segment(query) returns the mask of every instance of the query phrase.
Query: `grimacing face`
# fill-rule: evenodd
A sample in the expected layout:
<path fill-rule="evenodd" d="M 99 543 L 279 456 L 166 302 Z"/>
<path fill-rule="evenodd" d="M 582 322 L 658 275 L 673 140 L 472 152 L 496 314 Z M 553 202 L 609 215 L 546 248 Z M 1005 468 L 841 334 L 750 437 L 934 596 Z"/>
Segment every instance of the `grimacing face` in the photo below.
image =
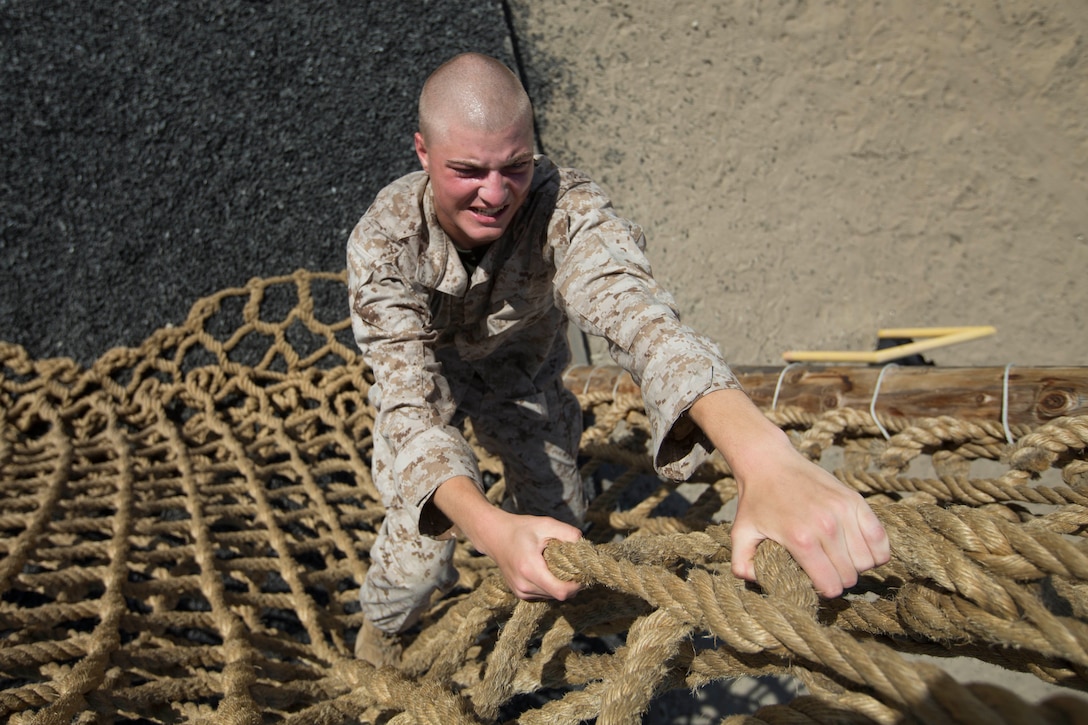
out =
<path fill-rule="evenodd" d="M 438 219 L 443 229 L 455 244 L 465 250 L 488 244 L 498 239 L 505 231 L 528 194 L 534 170 L 532 131 L 531 124 L 518 122 L 498 133 L 452 123 L 426 141 L 420 133 L 415 133 L 415 148 L 423 169 L 430 177 Z"/>

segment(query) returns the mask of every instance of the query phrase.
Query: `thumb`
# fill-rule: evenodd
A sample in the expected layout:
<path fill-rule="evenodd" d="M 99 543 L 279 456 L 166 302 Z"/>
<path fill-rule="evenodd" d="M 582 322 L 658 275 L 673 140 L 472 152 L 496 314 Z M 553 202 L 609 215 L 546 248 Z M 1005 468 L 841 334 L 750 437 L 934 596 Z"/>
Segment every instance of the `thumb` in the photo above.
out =
<path fill-rule="evenodd" d="M 752 582 L 756 580 L 754 560 L 758 544 L 765 538 L 755 534 L 734 528 L 731 535 L 732 551 L 731 569 L 734 576 Z"/>

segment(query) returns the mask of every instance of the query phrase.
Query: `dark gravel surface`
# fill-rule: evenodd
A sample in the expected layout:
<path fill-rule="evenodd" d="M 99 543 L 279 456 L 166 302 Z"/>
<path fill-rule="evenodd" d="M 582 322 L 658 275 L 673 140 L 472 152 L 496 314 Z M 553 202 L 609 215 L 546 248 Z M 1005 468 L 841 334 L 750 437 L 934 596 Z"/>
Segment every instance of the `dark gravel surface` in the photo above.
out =
<path fill-rule="evenodd" d="M 478 49 L 515 65 L 501 1 L 396 0 L 383 2 L 211 1 L 0 0 L 0 151 L 3 166 L 0 197 L 0 339 L 25 346 L 33 357 L 69 356 L 86 365 L 114 346 L 136 346 L 155 329 L 183 321 L 194 301 L 218 290 L 303 267 L 315 270 L 342 270 L 346 235 L 382 185 L 417 166 L 411 143 L 418 89 L 430 69 L 457 52 Z"/>

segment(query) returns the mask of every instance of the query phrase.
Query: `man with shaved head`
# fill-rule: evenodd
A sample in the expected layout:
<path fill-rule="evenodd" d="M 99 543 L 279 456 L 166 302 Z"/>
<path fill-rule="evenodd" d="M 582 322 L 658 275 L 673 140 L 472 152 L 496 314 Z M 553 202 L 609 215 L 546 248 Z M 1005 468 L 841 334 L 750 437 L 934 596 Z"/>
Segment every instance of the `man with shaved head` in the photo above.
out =
<path fill-rule="evenodd" d="M 602 190 L 584 174 L 534 154 L 531 102 L 514 73 L 494 58 L 470 53 L 454 57 L 432 73 L 421 90 L 415 148 L 422 168 L 383 189 L 353 231 L 347 245 L 350 307 L 355 338 L 376 379 L 369 396 L 377 410 L 371 470 L 387 511 L 359 597 L 366 620 L 356 643 L 356 655 L 377 666 L 398 664 L 402 634 L 414 625 L 433 599 L 454 587 L 453 536 L 466 535 L 476 549 L 494 559 L 511 590 L 522 599 L 568 599 L 579 586 L 552 576 L 542 555 L 549 540 L 577 541 L 587 504 L 576 460 L 581 430 L 581 408 L 561 380 L 570 358 L 566 334 L 568 322 L 607 341 L 613 358 L 640 384 L 651 428 L 653 461 L 659 475 L 685 480 L 715 447 L 725 457 L 738 482 L 738 507 L 732 530 L 734 574 L 752 580 L 756 545 L 768 537 L 787 547 L 823 596 L 836 596 L 856 583 L 859 573 L 889 560 L 886 532 L 861 497 L 794 450 L 787 437 L 750 402 L 714 344 L 680 322 L 672 297 L 652 276 L 640 227 L 618 215 Z M 506 496 L 500 508 L 486 498 L 476 459 L 461 430 L 467 418 L 481 444 L 503 460 Z"/>

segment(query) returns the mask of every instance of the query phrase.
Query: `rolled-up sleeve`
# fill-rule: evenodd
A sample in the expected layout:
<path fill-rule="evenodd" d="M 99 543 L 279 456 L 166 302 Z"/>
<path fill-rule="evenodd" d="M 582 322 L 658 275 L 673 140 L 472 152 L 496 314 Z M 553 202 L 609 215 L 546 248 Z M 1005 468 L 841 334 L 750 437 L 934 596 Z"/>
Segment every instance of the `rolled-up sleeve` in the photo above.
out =
<path fill-rule="evenodd" d="M 456 412 L 450 389 L 433 354 L 436 334 L 430 325 L 429 292 L 413 282 L 411 264 L 394 239 L 385 238 L 383 231 L 364 217 L 349 238 L 347 249 L 349 302 L 354 336 L 380 390 L 374 433 L 382 437 L 393 455 L 393 475 L 401 503 L 415 514 L 422 535 L 442 536 L 453 524 L 429 502 L 438 486 L 456 476 L 467 476 L 482 490 L 481 479 L 474 454 L 458 428 L 450 424 Z"/>
<path fill-rule="evenodd" d="M 697 398 L 719 389 L 740 389 L 740 385 L 715 344 L 682 323 L 671 295 L 655 280 L 644 252 L 645 243 L 641 228 L 616 214 L 602 189 L 586 178 L 567 188 L 559 197 L 549 236 L 555 244 L 557 302 L 582 331 L 606 339 L 613 359 L 631 374 L 641 389 L 651 426 L 654 464 L 659 474 L 678 481 L 689 477 L 712 449 L 709 440 L 686 414 Z"/>

